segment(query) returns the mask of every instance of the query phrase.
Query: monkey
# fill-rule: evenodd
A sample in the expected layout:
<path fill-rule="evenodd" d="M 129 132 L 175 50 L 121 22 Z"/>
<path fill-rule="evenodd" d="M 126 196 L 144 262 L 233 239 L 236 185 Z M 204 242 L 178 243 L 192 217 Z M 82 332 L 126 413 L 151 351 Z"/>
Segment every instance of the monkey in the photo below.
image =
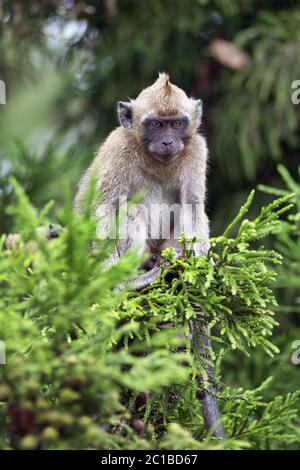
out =
<path fill-rule="evenodd" d="M 151 228 L 157 228 L 159 217 L 157 213 L 147 218 L 143 209 L 151 206 L 162 205 L 172 206 L 177 204 L 182 208 L 193 205 L 197 207 L 197 214 L 185 226 L 185 237 L 197 236 L 202 240 L 193 247 L 198 254 L 205 254 L 208 247 L 208 220 L 204 209 L 207 150 L 205 139 L 197 132 L 201 123 L 202 101 L 187 97 L 184 91 L 171 83 L 167 74 L 160 74 L 155 83 L 141 92 L 135 100 L 118 102 L 118 115 L 121 126 L 114 130 L 101 146 L 93 162 L 81 178 L 75 201 L 76 210 L 80 210 L 92 175 L 97 174 L 98 188 L 104 198 L 95 211 L 97 219 L 101 220 L 99 233 L 108 234 L 111 220 L 107 205 L 113 205 L 120 212 L 119 197 L 121 196 L 130 201 L 134 195 L 142 190 L 146 193 L 139 208 L 126 219 L 128 238 L 119 241 L 111 259 L 112 264 L 129 249 L 137 246 L 140 254 L 149 252 L 156 255 L 161 253 L 160 247 L 167 238 L 151 236 Z M 179 255 L 182 250 L 178 240 L 181 233 L 177 226 L 177 232 L 173 239 L 174 250 Z M 159 271 L 155 265 L 144 278 L 148 283 L 158 275 Z M 167 225 L 173 222 L 166 217 L 160 229 L 167 231 Z M 140 231 L 138 242 L 133 234 L 137 225 Z M 180 219 L 184 219 L 184 210 Z"/>
<path fill-rule="evenodd" d="M 144 263 L 145 273 L 137 275 L 133 280 L 133 287 L 138 290 L 152 283 L 159 275 L 161 271 L 160 265 L 164 262 L 161 253 L 166 246 L 172 246 L 177 257 L 181 255 L 182 247 L 178 240 L 183 232 L 189 240 L 197 236 L 197 240 L 193 245 L 195 256 L 206 255 L 209 248 L 209 224 L 205 209 L 206 175 L 208 151 L 205 138 L 199 132 L 202 116 L 202 100 L 188 97 L 182 89 L 171 83 L 168 73 L 160 73 L 155 83 L 141 91 L 137 98 L 118 102 L 117 109 L 120 126 L 111 132 L 99 149 L 94 160 L 82 176 L 75 199 L 75 210 L 81 211 L 86 199 L 88 188 L 94 176 L 96 181 L 96 192 L 101 194 L 102 200 L 95 204 L 94 214 L 98 224 L 97 233 L 99 237 L 111 236 L 111 228 L 117 223 L 113 220 L 116 214 L 122 214 L 127 203 L 133 199 L 137 193 L 143 192 L 141 201 L 130 210 L 125 211 L 128 217 L 119 220 L 119 229 L 124 236 L 118 239 L 108 264 L 114 264 L 128 249 L 136 249 L 139 254 L 149 254 L 150 258 Z M 216 398 L 211 396 L 203 401 L 203 406 L 208 406 L 204 413 L 205 420 L 209 427 L 216 423 L 219 413 Z M 223 427 L 219 424 L 215 435 L 224 437 Z"/>

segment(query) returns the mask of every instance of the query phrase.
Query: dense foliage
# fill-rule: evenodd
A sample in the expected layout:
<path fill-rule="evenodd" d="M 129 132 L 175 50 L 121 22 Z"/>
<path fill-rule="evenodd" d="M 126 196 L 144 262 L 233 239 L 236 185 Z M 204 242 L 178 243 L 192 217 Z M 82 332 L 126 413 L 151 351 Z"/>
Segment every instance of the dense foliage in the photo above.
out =
<path fill-rule="evenodd" d="M 252 348 L 261 348 L 271 356 L 278 351 L 269 338 L 275 325 L 274 314 L 275 298 L 268 286 L 276 274 L 267 268 L 267 263 L 282 263 L 282 258 L 278 253 L 262 248 L 253 249 L 253 242 L 277 230 L 281 224 L 278 216 L 290 208 L 289 194 L 264 208 L 254 220 L 243 219 L 253 198 L 253 193 L 221 237 L 211 239 L 211 250 L 206 257 L 195 257 L 188 248 L 189 242 L 183 239 L 184 251 L 181 259 L 175 259 L 172 249 L 165 250 L 170 265 L 153 285 L 138 293 L 115 290 L 115 286 L 126 282 L 138 260 L 134 253 L 130 253 L 116 265 L 107 269 L 105 263 L 110 244 L 95 240 L 95 223 L 88 213 L 78 218 L 68 205 L 61 216 L 65 227 L 59 238 L 49 243 L 37 229 L 45 220 L 50 204 L 40 214 L 32 207 L 20 185 L 11 180 L 19 199 L 17 205 L 10 208 L 21 236 L 15 248 L 1 251 L 0 275 L 1 283 L 0 325 L 9 363 L 1 369 L 0 395 L 3 448 L 147 448 L 168 446 L 172 448 L 217 448 L 274 447 L 299 441 L 294 427 L 299 397 L 298 390 L 283 397 L 278 395 L 269 403 L 262 400 L 260 393 L 269 386 L 270 379 L 255 391 L 231 390 L 222 377 L 218 378 L 219 400 L 224 403 L 222 414 L 228 437 L 227 442 L 218 444 L 207 433 L 203 422 L 196 378 L 200 377 L 204 389 L 210 381 L 208 356 L 219 360 L 219 373 L 225 353 L 239 349 L 249 355 Z M 209 326 L 216 347 L 191 351 L 189 325 L 192 318 L 205 333 L 205 325 Z M 240 225 L 236 238 L 228 236 L 236 223 Z"/>
<path fill-rule="evenodd" d="M 0 79 L 6 81 L 7 105 L 0 105 L 0 236 L 15 230 L 22 235 L 17 249 L 0 251 L 0 341 L 5 341 L 7 365 L 0 365 L 0 447 L 5 448 L 117 448 L 212 449 L 229 448 L 299 448 L 299 366 L 291 357 L 299 357 L 296 344 L 300 339 L 300 256 L 299 105 L 291 103 L 292 82 L 300 79 L 300 42 L 299 1 L 162 0 L 38 1 L 1 0 L 0 5 Z M 138 294 L 113 288 L 126 283 L 139 261 L 133 252 L 107 271 L 104 262 L 111 249 L 110 243 L 94 241 L 95 224 L 86 214 L 79 218 L 73 214 L 71 200 L 81 172 L 87 166 L 101 140 L 116 124 L 116 100 L 133 97 L 163 70 L 170 72 L 171 79 L 192 95 L 203 98 L 205 106 L 202 131 L 208 138 L 211 156 L 208 180 L 208 210 L 212 225 L 211 249 L 208 258 L 194 258 L 184 238 L 185 256 L 176 261 L 170 250 L 165 253 L 172 263 L 156 284 Z M 217 370 L 216 388 L 229 441 L 223 443 L 210 437 L 204 427 L 196 381 L 199 376 L 205 388 L 210 380 L 207 358 L 192 352 L 188 337 L 189 319 L 210 325 Z M 61 237 L 48 243 L 36 228 L 50 221 L 64 226 Z M 251 189 L 260 185 L 252 203 L 253 193 L 244 204 Z M 200 305 L 205 315 L 199 317 Z"/>

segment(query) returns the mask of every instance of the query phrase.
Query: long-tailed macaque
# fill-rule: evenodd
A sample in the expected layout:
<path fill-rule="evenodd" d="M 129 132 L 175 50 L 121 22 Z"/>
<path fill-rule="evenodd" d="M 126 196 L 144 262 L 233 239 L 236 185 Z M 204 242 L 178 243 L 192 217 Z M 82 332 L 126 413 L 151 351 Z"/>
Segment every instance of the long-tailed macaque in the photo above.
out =
<path fill-rule="evenodd" d="M 208 248 L 209 228 L 204 206 L 207 151 L 205 139 L 199 134 L 198 130 L 201 123 L 202 101 L 187 97 L 183 90 L 170 83 L 169 78 L 166 74 L 160 74 L 156 82 L 151 86 L 143 90 L 135 100 L 118 103 L 118 113 L 121 126 L 114 130 L 101 146 L 93 162 L 81 179 L 76 199 L 76 206 L 79 210 L 84 198 L 91 178 L 95 173 L 99 191 L 102 195 L 102 200 L 95 212 L 99 222 L 99 236 L 107 236 L 110 232 L 114 215 L 138 193 L 145 192 L 142 200 L 128 212 L 124 225 L 120 231 L 127 235 L 118 240 L 111 262 L 116 261 L 125 251 L 136 246 L 140 253 L 151 252 L 160 261 L 160 250 L 169 244 L 167 240 L 171 238 L 175 251 L 180 254 L 179 236 L 183 233 L 189 238 L 196 236 L 201 240 L 194 246 L 196 254 L 205 254 Z M 152 270 L 136 279 L 136 289 L 148 284 L 159 274 L 159 268 L 155 265 Z"/>
<path fill-rule="evenodd" d="M 161 250 L 171 243 L 178 257 L 182 249 L 178 241 L 182 232 L 188 238 L 197 237 L 198 241 L 194 245 L 195 255 L 206 255 L 209 244 L 209 228 L 205 208 L 206 170 L 208 153 L 205 139 L 199 132 L 202 113 L 202 101 L 187 97 L 184 91 L 171 83 L 167 74 L 161 73 L 153 85 L 143 90 L 134 101 L 118 102 L 118 112 L 120 127 L 112 131 L 100 148 L 93 162 L 84 174 L 80 182 L 75 204 L 78 211 L 84 202 L 92 175 L 97 180 L 97 191 L 103 196 L 100 204 L 96 205 L 95 214 L 99 222 L 98 236 L 114 236 L 112 229 L 116 227 L 116 214 L 124 212 L 127 203 L 139 193 L 144 193 L 138 204 L 131 207 L 121 218 L 121 225 L 116 241 L 116 247 L 110 262 L 115 262 L 127 249 L 136 248 L 141 253 L 149 253 L 150 259 L 144 265 L 149 271 L 136 277 L 134 283 L 136 290 L 148 285 L 160 274 Z M 207 396 L 203 401 L 203 406 L 207 407 L 204 416 L 209 427 L 219 420 L 218 405 L 212 393 L 206 392 Z M 214 434 L 224 436 L 223 427 L 219 424 Z"/>

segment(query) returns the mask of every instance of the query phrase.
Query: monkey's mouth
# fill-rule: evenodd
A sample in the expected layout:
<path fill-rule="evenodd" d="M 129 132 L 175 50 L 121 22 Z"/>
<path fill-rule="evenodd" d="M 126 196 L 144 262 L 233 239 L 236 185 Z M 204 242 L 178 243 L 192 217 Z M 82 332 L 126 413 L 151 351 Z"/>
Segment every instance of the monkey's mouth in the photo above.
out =
<path fill-rule="evenodd" d="M 146 147 L 148 147 L 147 149 L 151 156 L 153 157 L 157 160 L 161 162 L 166 164 L 170 163 L 178 157 L 184 148 L 184 144 L 182 143 L 179 145 L 175 145 L 167 147 L 160 145 L 155 145 L 151 143 Z"/>
<path fill-rule="evenodd" d="M 178 157 L 180 152 L 162 152 L 160 153 L 161 152 L 152 153 L 152 155 L 158 160 L 163 163 L 169 163 L 173 161 Z"/>
<path fill-rule="evenodd" d="M 184 148 L 172 148 L 166 149 L 162 148 L 154 149 L 149 148 L 150 153 L 157 159 L 162 162 L 168 163 L 174 160 L 179 156 L 183 149 Z"/>

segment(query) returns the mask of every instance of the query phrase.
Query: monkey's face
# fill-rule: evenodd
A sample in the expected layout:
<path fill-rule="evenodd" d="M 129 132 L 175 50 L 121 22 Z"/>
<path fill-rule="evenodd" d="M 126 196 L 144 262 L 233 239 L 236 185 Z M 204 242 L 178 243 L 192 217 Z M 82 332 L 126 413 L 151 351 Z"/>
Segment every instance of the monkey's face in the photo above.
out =
<path fill-rule="evenodd" d="M 152 116 L 146 118 L 143 122 L 143 141 L 148 152 L 161 162 L 165 163 L 169 163 L 175 160 L 180 154 L 182 152 L 189 137 L 189 119 L 185 116 Z"/>
<path fill-rule="evenodd" d="M 181 155 L 188 141 L 198 130 L 201 123 L 202 109 L 202 101 L 192 98 L 188 98 L 184 91 L 170 83 L 168 74 L 162 73 L 153 85 L 143 90 L 136 99 L 128 102 L 118 101 L 118 113 L 120 124 L 135 135 L 140 145 L 141 140 L 147 153 L 152 155 L 155 159 L 166 164 L 170 163 Z"/>

